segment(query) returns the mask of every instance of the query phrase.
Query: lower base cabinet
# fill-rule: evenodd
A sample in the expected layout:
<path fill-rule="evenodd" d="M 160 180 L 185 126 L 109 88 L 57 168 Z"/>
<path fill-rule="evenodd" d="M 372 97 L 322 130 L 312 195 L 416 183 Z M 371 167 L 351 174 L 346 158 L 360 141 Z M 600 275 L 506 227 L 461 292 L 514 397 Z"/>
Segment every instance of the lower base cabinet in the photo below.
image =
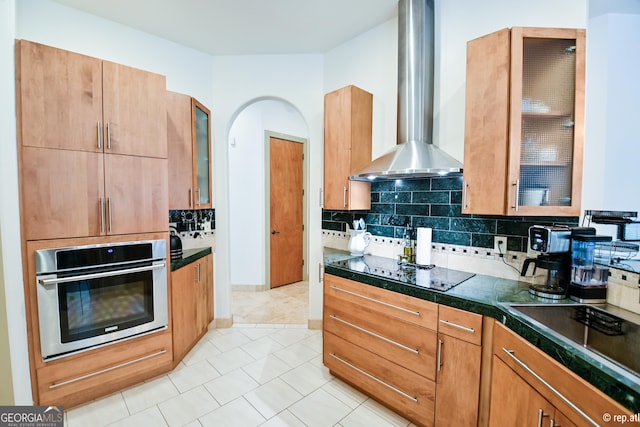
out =
<path fill-rule="evenodd" d="M 496 426 L 531 427 L 536 426 L 565 427 L 606 425 L 602 418 L 606 414 L 627 414 L 629 411 L 597 389 L 570 371 L 504 326 L 496 322 L 494 327 L 493 362 L 492 370 L 489 426 Z"/>
<path fill-rule="evenodd" d="M 213 255 L 210 254 L 171 272 L 171 296 L 174 363 L 178 363 L 207 331 L 209 323 L 213 320 Z"/>
<path fill-rule="evenodd" d="M 36 370 L 38 405 L 62 405 L 68 408 L 114 392 L 169 371 L 173 365 L 172 348 L 172 339 L 170 331 L 166 330 L 81 353 L 49 362 Z"/>
<path fill-rule="evenodd" d="M 332 374 L 342 379 L 419 426 L 477 426 L 480 392 L 482 316 L 346 279 L 326 274 L 324 279 L 323 348 L 323 361 Z"/>

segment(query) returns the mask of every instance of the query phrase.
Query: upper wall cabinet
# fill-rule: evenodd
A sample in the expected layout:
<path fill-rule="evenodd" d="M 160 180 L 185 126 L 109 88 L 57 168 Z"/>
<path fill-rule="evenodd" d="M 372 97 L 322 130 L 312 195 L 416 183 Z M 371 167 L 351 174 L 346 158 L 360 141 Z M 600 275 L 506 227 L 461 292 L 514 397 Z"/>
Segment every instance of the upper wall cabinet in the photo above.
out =
<path fill-rule="evenodd" d="M 167 92 L 167 136 L 169 159 L 169 209 L 203 209 L 212 207 L 211 158 L 210 110 L 190 96 L 172 92 Z"/>
<path fill-rule="evenodd" d="M 28 240 L 114 235 L 166 231 L 168 226 L 166 116 L 165 76 L 147 72 L 27 41 L 19 41 L 17 45 L 17 114 L 20 161 L 21 215 L 24 238 Z"/>
<path fill-rule="evenodd" d="M 585 31 L 580 29 L 515 28 L 502 30 L 468 42 L 467 48 L 466 105 L 463 205 L 463 213 L 472 214 L 563 216 L 579 216 L 580 210 L 583 164 L 585 79 Z"/>
<path fill-rule="evenodd" d="M 19 40 L 17 47 L 18 108 L 21 112 L 19 123 L 22 145 L 31 147 L 64 149 L 163 158 L 167 157 L 166 144 L 165 77 L 160 75 L 87 56 L 27 41 Z"/>
<path fill-rule="evenodd" d="M 371 205 L 370 194 L 370 183 L 361 181 L 350 181 L 348 177 L 361 170 L 372 161 L 372 117 L 373 95 L 355 86 L 348 86 L 325 95 L 324 134 L 324 208 L 334 210 L 369 210 Z"/>

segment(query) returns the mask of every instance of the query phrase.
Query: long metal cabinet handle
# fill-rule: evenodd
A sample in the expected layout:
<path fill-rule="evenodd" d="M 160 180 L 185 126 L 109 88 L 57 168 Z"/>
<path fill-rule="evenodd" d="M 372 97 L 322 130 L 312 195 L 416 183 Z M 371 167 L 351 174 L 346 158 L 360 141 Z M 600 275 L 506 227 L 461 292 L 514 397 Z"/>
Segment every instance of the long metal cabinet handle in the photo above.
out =
<path fill-rule="evenodd" d="M 77 276 L 59 278 L 39 279 L 38 281 L 41 285 L 46 286 L 53 284 L 65 283 L 79 281 L 95 279 L 115 276 L 133 273 L 148 271 L 165 268 L 167 263 L 162 263 L 160 264 L 155 264 L 150 266 L 136 267 L 128 269 L 81 275 L 75 275 Z"/>
<path fill-rule="evenodd" d="M 49 389 L 53 389 L 69 384 L 79 381 L 117 369 L 131 365 L 166 353 L 168 351 L 165 349 L 160 350 L 160 351 L 135 359 L 116 365 L 75 378 L 58 383 L 55 383 L 49 386 Z"/>
<path fill-rule="evenodd" d="M 439 322 L 452 327 L 471 333 L 475 333 L 475 329 L 457 324 L 443 319 L 442 318 Z"/>
<path fill-rule="evenodd" d="M 110 197 L 108 197 L 107 200 L 108 220 L 108 232 L 111 232 L 113 228 L 112 225 L 112 213 L 113 207 L 112 202 Z"/>
<path fill-rule="evenodd" d="M 193 188 L 189 188 L 189 206 L 191 209 L 194 205 Z"/>
<path fill-rule="evenodd" d="M 330 317 L 331 318 L 346 325 L 386 342 L 406 350 L 415 354 L 419 354 L 419 350 L 407 346 L 403 344 L 385 337 L 354 324 L 340 318 L 335 315 L 331 314 Z"/>
<path fill-rule="evenodd" d="M 319 266 L 319 271 L 318 269 L 319 277 L 319 282 L 322 282 L 323 280 L 323 265 L 320 261 Z"/>
<path fill-rule="evenodd" d="M 442 364 L 442 350 L 444 342 L 440 339 L 438 339 L 437 357 L 436 366 L 436 371 L 438 374 L 441 370 Z"/>
<path fill-rule="evenodd" d="M 200 283 L 201 281 L 201 264 L 199 263 L 196 264 L 197 274 L 197 282 Z"/>
<path fill-rule="evenodd" d="M 552 392 L 554 394 L 592 425 L 596 427 L 600 427 L 601 426 L 597 423 L 578 407 L 550 384 L 534 371 L 525 363 L 518 359 L 516 355 L 514 350 L 509 350 L 502 346 L 502 350 L 519 365 L 533 376 Z"/>
<path fill-rule="evenodd" d="M 102 126 L 100 121 L 98 121 L 97 124 L 97 147 L 98 149 L 102 149 Z"/>
<path fill-rule="evenodd" d="M 197 206 L 200 206 L 201 202 L 200 204 L 201 196 L 201 191 L 199 187 L 197 190 L 197 200 L 196 202 Z"/>
<path fill-rule="evenodd" d="M 408 313 L 413 315 L 420 316 L 420 312 L 411 310 L 375 299 L 370 297 L 365 296 L 354 292 L 339 288 L 339 287 L 333 285 L 329 288 L 360 298 L 386 306 L 392 308 Z"/>
<path fill-rule="evenodd" d="M 542 424 L 543 418 L 548 417 L 549 417 L 549 414 L 545 414 L 543 409 L 541 408 L 539 408 L 538 412 L 538 416 L 537 427 L 543 427 Z"/>
<path fill-rule="evenodd" d="M 411 400 L 417 403 L 418 399 L 387 383 L 383 381 L 363 370 L 341 358 L 333 353 L 329 353 L 330 356 L 349 367 L 382 385 Z"/>
<path fill-rule="evenodd" d="M 111 135 L 110 126 L 110 122 L 107 122 L 106 126 L 107 138 L 107 149 L 111 149 Z"/>
<path fill-rule="evenodd" d="M 99 200 L 100 220 L 100 226 L 101 234 L 103 234 L 106 232 L 105 227 L 105 208 L 104 201 L 102 197 L 100 197 Z"/>
<path fill-rule="evenodd" d="M 322 208 L 324 207 L 324 192 L 323 188 L 320 188 L 319 193 L 319 207 Z"/>
<path fill-rule="evenodd" d="M 343 189 L 343 206 L 346 207 L 347 207 L 347 186 L 344 186 Z"/>
<path fill-rule="evenodd" d="M 519 210 L 520 204 L 519 199 L 520 179 L 517 179 L 515 183 L 513 185 L 515 188 L 515 206 L 513 206 L 513 207 L 517 213 Z"/>

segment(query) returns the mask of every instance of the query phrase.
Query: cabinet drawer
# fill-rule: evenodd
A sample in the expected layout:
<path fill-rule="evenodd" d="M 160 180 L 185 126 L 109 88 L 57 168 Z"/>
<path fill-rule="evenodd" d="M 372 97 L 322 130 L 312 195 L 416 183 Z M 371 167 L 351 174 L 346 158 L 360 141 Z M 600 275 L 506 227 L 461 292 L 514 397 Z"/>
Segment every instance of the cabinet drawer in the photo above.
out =
<path fill-rule="evenodd" d="M 435 380 L 435 371 L 437 344 L 437 338 L 435 332 L 416 325 L 332 295 L 326 295 L 323 317 L 324 321 L 324 329 L 353 343 L 363 348 L 370 349 L 378 355 L 430 379 Z"/>
<path fill-rule="evenodd" d="M 168 371 L 172 368 L 171 331 L 165 331 L 82 353 L 50 362 L 37 370 L 37 374 L 39 405 L 60 405 L 71 407 L 124 388 L 128 386 Z"/>
<path fill-rule="evenodd" d="M 433 426 L 434 421 L 435 389 L 435 383 L 401 366 L 391 363 L 387 360 L 342 339 L 328 332 L 324 332 L 323 337 L 324 344 L 323 359 L 324 363 L 332 373 L 359 389 L 364 391 L 377 400 L 395 410 L 400 414 L 421 426 Z"/>
<path fill-rule="evenodd" d="M 477 314 L 446 306 L 440 304 L 439 312 L 438 332 L 475 344 L 480 345 L 482 340 L 482 315 Z"/>
<path fill-rule="evenodd" d="M 437 330 L 438 308 L 437 304 L 417 298 L 390 291 L 328 274 L 324 278 L 325 296 L 333 296 L 354 303 L 383 314 L 433 330 Z"/>
<path fill-rule="evenodd" d="M 577 425 L 586 425 L 586 419 L 572 406 L 573 404 L 598 424 L 604 414 L 625 414 L 630 411 L 625 408 L 538 349 L 496 321 L 494 329 L 494 354 L 503 361 L 572 421 Z M 572 405 L 567 403 L 560 395 L 570 401 Z"/>

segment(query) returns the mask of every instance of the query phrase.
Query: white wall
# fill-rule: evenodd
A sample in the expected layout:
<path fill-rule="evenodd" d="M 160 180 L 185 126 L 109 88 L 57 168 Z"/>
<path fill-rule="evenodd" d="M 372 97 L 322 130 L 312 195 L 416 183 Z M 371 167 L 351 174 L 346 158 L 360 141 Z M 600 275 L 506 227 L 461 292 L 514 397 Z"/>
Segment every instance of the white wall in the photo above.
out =
<path fill-rule="evenodd" d="M 232 286 L 242 285 L 261 286 L 266 285 L 266 256 L 265 252 L 268 224 L 264 223 L 267 216 L 265 176 L 267 176 L 265 131 L 270 131 L 301 138 L 307 138 L 307 126 L 303 118 L 295 108 L 283 101 L 270 99 L 258 101 L 247 106 L 236 118 L 232 125 L 229 135 L 228 153 L 229 161 L 229 211 L 234 213 L 230 217 L 230 280 Z"/>
<path fill-rule="evenodd" d="M 227 266 L 240 261 L 230 259 L 231 238 L 230 231 L 231 217 L 238 213 L 230 210 L 230 192 L 235 183 L 231 181 L 231 160 L 236 154 L 229 152 L 229 135 L 234 118 L 252 101 L 268 98 L 281 99 L 295 108 L 301 115 L 305 123 L 308 141 L 306 166 L 308 174 L 308 207 L 305 223 L 309 225 L 307 264 L 311 273 L 322 262 L 321 243 L 321 209 L 317 199 L 322 183 L 322 175 L 323 59 L 322 55 L 258 55 L 254 56 L 220 56 L 214 58 L 214 98 L 218 101 L 213 112 L 213 132 L 215 152 L 215 176 L 225 177 L 215 181 L 216 231 L 216 262 Z M 322 289 L 317 275 L 309 274 L 309 292 L 310 296 L 309 319 L 320 320 L 322 311 Z M 216 270 L 216 286 L 222 284 L 223 288 L 216 288 L 216 295 L 230 304 L 230 286 L 232 279 L 229 268 L 223 271 Z M 216 304 L 216 317 L 225 318 L 231 317 L 231 307 Z M 245 265 L 246 269 L 264 269 L 263 265 Z M 253 155 L 264 162 L 264 154 L 257 153 Z"/>
<path fill-rule="evenodd" d="M 590 0 L 589 23 L 587 37 L 587 64 L 585 160 L 585 172 L 583 178 L 583 209 L 640 211 L 640 192 L 637 188 L 640 151 L 637 120 L 640 115 L 640 80 L 638 76 L 640 61 L 638 46 L 640 42 L 640 2 L 636 0 Z M 605 234 L 616 233 L 611 227 L 599 227 L 599 231 Z"/>

